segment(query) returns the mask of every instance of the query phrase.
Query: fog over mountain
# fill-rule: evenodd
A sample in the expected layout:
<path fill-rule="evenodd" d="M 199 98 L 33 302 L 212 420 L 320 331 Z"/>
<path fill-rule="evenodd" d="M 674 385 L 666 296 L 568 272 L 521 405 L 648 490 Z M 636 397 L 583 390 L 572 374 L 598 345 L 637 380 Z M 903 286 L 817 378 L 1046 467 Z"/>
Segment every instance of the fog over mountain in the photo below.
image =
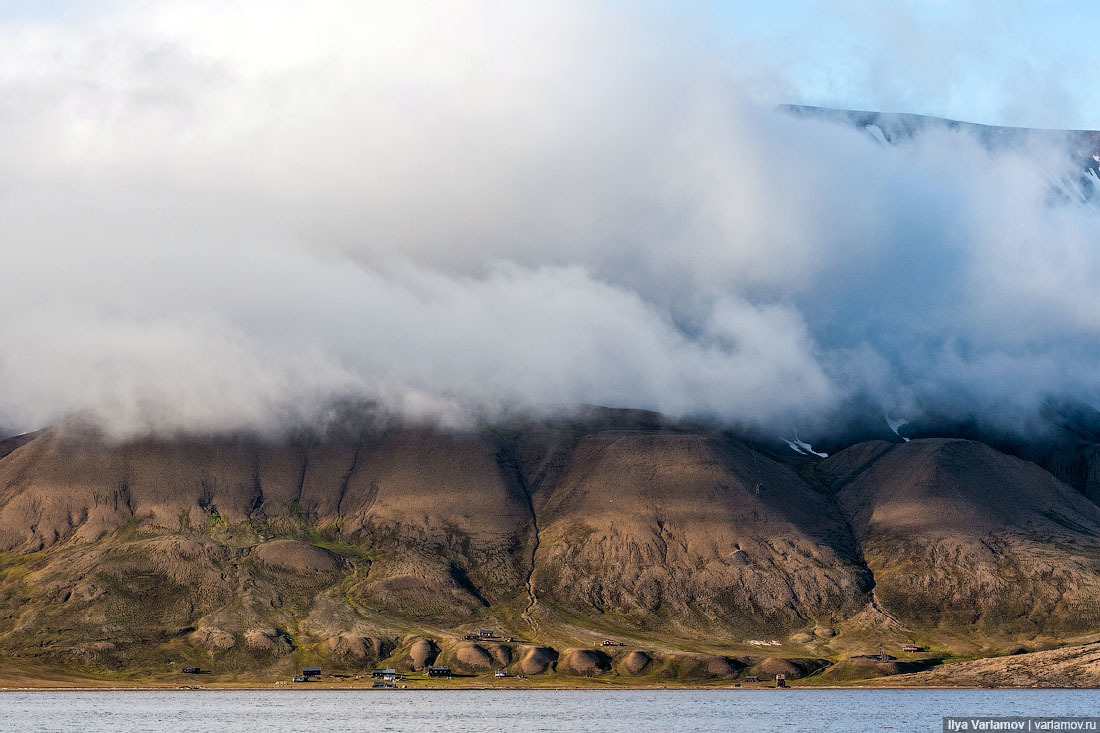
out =
<path fill-rule="evenodd" d="M 421 12 L 404 4 L 169 2 L 121 5 L 96 15 L 0 24 L 0 215 L 4 259 L 0 274 L 0 427 L 28 431 L 78 414 L 120 437 L 155 431 L 274 430 L 321 421 L 345 400 L 374 402 L 402 416 L 453 423 L 569 410 L 580 403 L 635 407 L 782 432 L 826 430 L 857 402 L 897 419 L 974 417 L 1004 426 L 1026 425 L 1052 397 L 1097 405 L 1100 392 L 1100 223 L 1078 137 L 1019 133 L 995 145 L 969 127 L 929 124 L 888 142 L 866 126 L 822 115 L 791 115 L 754 91 L 768 68 L 729 68 L 719 43 L 700 45 L 688 22 L 592 3 L 449 3 Z"/>

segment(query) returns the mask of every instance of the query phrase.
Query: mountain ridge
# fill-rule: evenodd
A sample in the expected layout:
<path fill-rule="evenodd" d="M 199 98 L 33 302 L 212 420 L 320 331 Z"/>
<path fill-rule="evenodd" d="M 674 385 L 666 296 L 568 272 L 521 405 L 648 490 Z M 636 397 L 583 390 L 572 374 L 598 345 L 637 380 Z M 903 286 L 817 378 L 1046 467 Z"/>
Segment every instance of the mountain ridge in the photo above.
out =
<path fill-rule="evenodd" d="M 659 661 L 644 679 L 681 679 L 740 678 L 766 658 L 819 659 L 825 664 L 908 643 L 933 647 L 915 661 L 1001 653 L 1011 649 L 1084 640 L 1100 628 L 1100 508 L 1041 467 L 972 440 L 935 438 L 857 443 L 824 459 L 773 450 L 718 430 L 609 413 L 588 423 L 543 423 L 459 432 L 393 425 L 281 443 L 242 438 L 105 443 L 86 434 L 54 428 L 25 438 L 0 460 L 0 659 L 67 665 L 99 675 L 123 668 L 147 675 L 167 664 L 209 665 L 234 679 L 268 679 L 308 660 L 351 672 L 379 662 L 413 670 L 412 645 L 429 644 L 439 658 L 473 674 L 487 667 L 463 635 L 487 626 L 520 641 L 481 644 L 491 663 L 515 670 L 530 655 L 549 660 L 541 672 L 568 678 L 570 669 L 625 677 L 626 652 L 638 650 Z M 605 650 L 582 665 L 573 651 L 598 645 L 603 638 L 627 639 L 631 648 Z"/>

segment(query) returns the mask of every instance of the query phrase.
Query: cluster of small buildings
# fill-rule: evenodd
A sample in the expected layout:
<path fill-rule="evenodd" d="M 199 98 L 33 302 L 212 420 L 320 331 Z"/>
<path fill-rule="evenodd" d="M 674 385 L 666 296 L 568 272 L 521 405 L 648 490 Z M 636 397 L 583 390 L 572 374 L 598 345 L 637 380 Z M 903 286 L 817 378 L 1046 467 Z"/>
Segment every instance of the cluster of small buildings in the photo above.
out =
<path fill-rule="evenodd" d="M 371 672 L 372 688 L 379 689 L 396 689 L 402 678 L 394 668 L 376 668 Z M 292 682 L 297 683 L 304 683 L 321 679 L 323 670 L 319 667 L 304 667 L 299 675 L 294 676 Z M 451 667 L 444 665 L 432 665 L 426 668 L 427 676 L 435 678 L 450 678 L 452 674 Z M 346 677 L 349 675 L 330 675 L 338 677 Z"/>
<path fill-rule="evenodd" d="M 401 679 L 395 668 L 379 668 L 372 671 L 371 676 L 373 682 L 372 687 L 376 689 L 396 689 Z M 321 679 L 323 670 L 319 667 L 304 667 L 300 675 L 294 676 L 292 682 L 297 683 L 304 683 Z M 348 677 L 351 675 L 339 674 L 333 674 L 332 677 Z M 359 675 L 355 675 L 356 679 L 359 679 Z M 276 684 L 287 684 L 284 682 Z"/>
<path fill-rule="evenodd" d="M 477 634 L 471 633 L 464 634 L 464 640 L 468 641 L 489 640 L 505 642 L 513 642 L 516 640 L 511 636 L 497 636 L 495 630 L 485 629 L 481 629 Z"/>
<path fill-rule="evenodd" d="M 740 688 L 742 684 L 756 683 L 760 683 L 762 679 L 757 675 L 748 675 L 733 685 Z M 785 688 L 789 689 L 786 680 L 786 674 L 780 673 L 775 675 L 774 682 L 776 688 Z"/>

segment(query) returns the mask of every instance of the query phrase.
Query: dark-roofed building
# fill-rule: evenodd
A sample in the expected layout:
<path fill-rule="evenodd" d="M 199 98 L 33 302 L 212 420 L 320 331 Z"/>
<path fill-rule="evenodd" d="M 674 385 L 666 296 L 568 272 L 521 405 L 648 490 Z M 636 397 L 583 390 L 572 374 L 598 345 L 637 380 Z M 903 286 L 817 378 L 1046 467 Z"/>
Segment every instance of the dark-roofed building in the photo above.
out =
<path fill-rule="evenodd" d="M 428 677 L 451 677 L 451 670 L 449 666 L 441 665 L 432 665 L 427 668 Z"/>
<path fill-rule="evenodd" d="M 322 673 L 321 667 L 304 667 L 302 671 L 302 677 L 307 681 L 314 678 L 320 678 Z"/>
<path fill-rule="evenodd" d="M 384 669 L 374 669 L 372 673 L 372 678 L 377 679 L 384 679 L 388 677 L 392 678 L 396 676 L 396 669 L 388 668 Z"/>

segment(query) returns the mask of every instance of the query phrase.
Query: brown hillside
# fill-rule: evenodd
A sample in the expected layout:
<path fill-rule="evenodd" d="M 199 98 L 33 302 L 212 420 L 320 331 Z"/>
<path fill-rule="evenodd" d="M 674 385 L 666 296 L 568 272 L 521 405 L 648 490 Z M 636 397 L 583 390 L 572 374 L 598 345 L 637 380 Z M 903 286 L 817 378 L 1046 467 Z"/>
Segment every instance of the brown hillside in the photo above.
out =
<path fill-rule="evenodd" d="M 283 675 L 304 663 L 357 672 L 379 663 L 411 671 L 438 659 L 473 675 L 504 667 L 526 674 L 627 676 L 679 681 L 733 679 L 755 664 L 788 670 L 808 659 L 840 659 L 863 650 L 920 641 L 947 655 L 1062 640 L 1100 631 L 1100 509 L 1037 466 L 963 439 L 858 444 L 822 461 L 802 456 L 764 454 L 720 433 L 669 423 L 646 413 L 597 412 L 594 421 L 459 433 L 409 428 L 373 428 L 274 444 L 252 439 L 188 439 L 110 444 L 80 432 L 52 430 L 5 442 L 0 461 L 0 658 L 78 667 L 86 675 L 213 665 L 225 675 Z M 486 627 L 515 641 L 464 640 L 465 633 Z M 854 662 L 829 674 L 839 680 L 862 674 Z M 599 646 L 606 637 L 624 642 L 635 654 Z"/>
<path fill-rule="evenodd" d="M 1032 463 L 1013 458 L 973 441 L 930 439 L 903 444 L 871 443 L 856 445 L 820 463 L 819 471 L 831 482 L 876 579 L 875 595 L 881 605 L 907 623 L 918 626 L 937 625 L 966 628 L 973 624 L 988 630 L 1030 632 L 1094 628 L 1100 621 L 1100 508 Z"/>
<path fill-rule="evenodd" d="M 1052 650 L 975 660 L 945 665 L 929 670 L 890 679 L 888 684 L 908 684 L 922 686 L 1015 687 L 1079 687 L 1100 688 L 1100 643 L 1091 643 Z"/>
<path fill-rule="evenodd" d="M 567 469 L 540 512 L 540 543 L 534 579 L 540 594 L 586 613 L 614 611 L 645 625 L 660 608 L 679 624 L 702 613 L 746 630 L 769 632 L 841 609 L 861 608 L 870 579 L 858 562 L 858 550 L 831 499 L 813 491 L 793 471 L 734 442 L 704 435 L 615 431 L 588 436 L 573 450 Z"/>

